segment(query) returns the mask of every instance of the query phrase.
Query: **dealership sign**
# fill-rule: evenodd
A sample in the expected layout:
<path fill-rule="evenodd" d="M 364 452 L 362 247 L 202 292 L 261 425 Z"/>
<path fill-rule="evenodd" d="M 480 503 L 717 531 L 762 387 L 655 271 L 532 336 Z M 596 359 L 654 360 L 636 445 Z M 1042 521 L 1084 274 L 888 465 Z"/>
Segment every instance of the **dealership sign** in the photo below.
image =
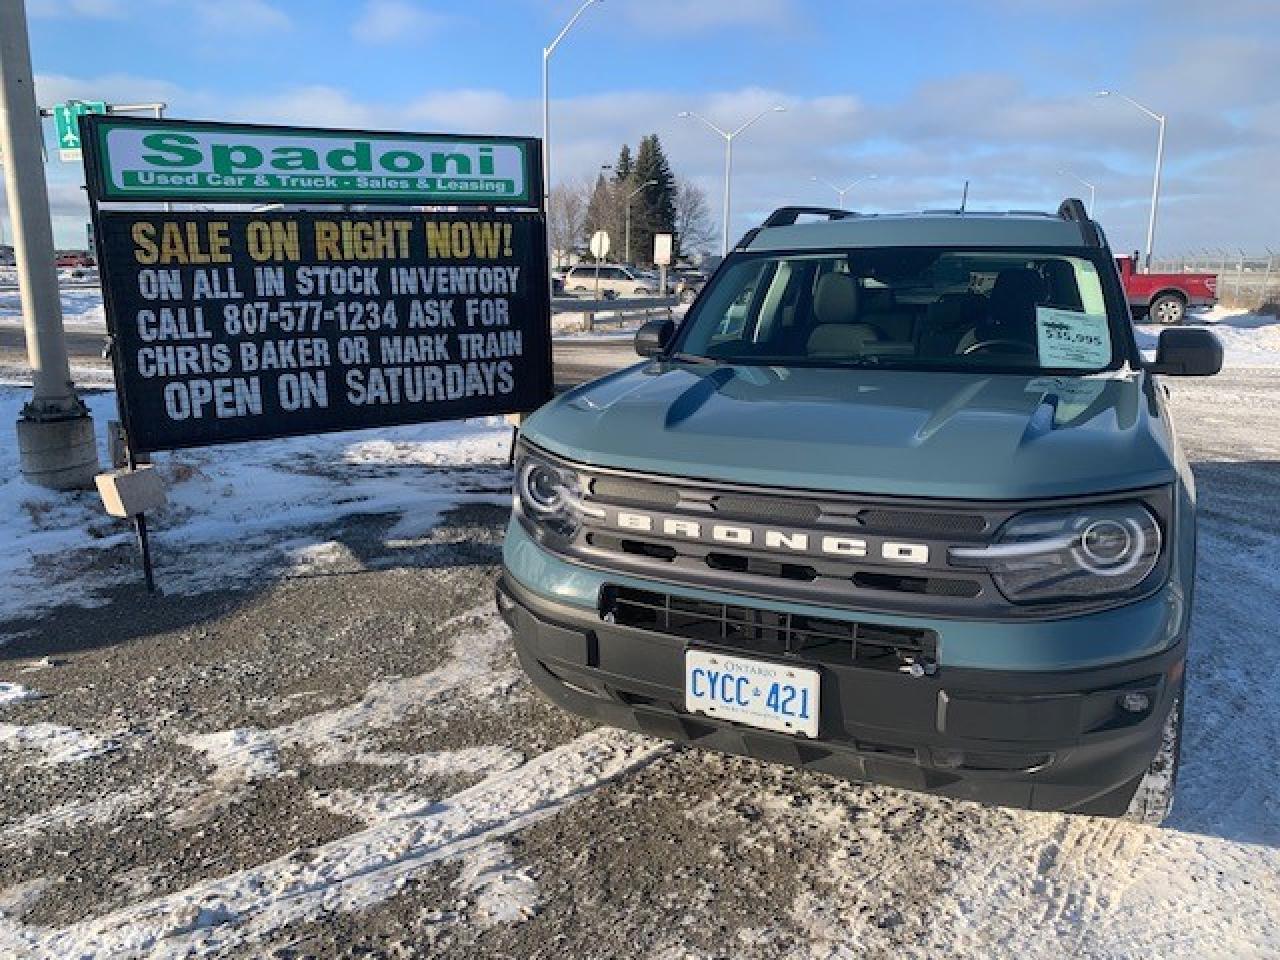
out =
<path fill-rule="evenodd" d="M 98 181 L 89 185 L 103 201 L 182 199 L 211 201 L 348 202 L 383 204 L 540 206 L 541 196 L 537 141 L 525 138 L 351 131 L 179 121 L 157 121 L 106 116 L 89 119 L 85 146 L 95 155 L 87 166 Z"/>
<path fill-rule="evenodd" d="M 542 216 L 530 212 L 408 213 L 241 213 L 101 211 L 97 216 L 106 310 L 125 425 L 133 451 L 143 452 L 352 429 L 531 411 L 552 397 L 548 262 Z"/>
<path fill-rule="evenodd" d="M 532 411 L 552 397 L 550 286 L 538 140 L 526 138 L 329 130 L 128 118 L 106 115 L 81 120 L 85 167 L 117 387 L 128 446 L 134 454 L 214 444 Z M 201 210 L 160 209 L 161 203 L 199 199 L 213 204 Z M 131 210 L 109 208 L 113 201 L 130 201 Z M 337 209 L 339 202 L 378 209 Z"/>

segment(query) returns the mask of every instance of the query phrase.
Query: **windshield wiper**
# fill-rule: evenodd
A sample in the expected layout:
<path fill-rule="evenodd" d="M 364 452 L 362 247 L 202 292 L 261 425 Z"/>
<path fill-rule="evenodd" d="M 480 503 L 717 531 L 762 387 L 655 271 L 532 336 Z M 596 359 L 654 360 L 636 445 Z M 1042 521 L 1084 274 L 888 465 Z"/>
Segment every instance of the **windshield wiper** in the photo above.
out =
<path fill-rule="evenodd" d="M 692 354 L 678 352 L 670 355 L 667 359 L 701 365 L 718 365 L 724 362 L 718 359 Z"/>

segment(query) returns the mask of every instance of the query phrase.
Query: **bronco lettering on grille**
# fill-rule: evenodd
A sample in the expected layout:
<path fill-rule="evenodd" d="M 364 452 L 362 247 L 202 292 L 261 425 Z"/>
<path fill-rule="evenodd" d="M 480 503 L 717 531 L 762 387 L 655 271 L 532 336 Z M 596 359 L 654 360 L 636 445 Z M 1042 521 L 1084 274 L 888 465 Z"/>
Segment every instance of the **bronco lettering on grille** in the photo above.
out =
<path fill-rule="evenodd" d="M 663 518 L 636 511 L 610 510 L 606 522 L 621 530 L 644 532 L 661 532 L 664 536 L 742 546 L 761 546 L 765 549 L 793 553 L 817 553 L 834 557 L 865 558 L 869 552 L 868 542 L 862 538 L 839 535 L 810 536 L 807 532 L 786 529 L 760 528 L 720 523 L 704 523 L 696 520 L 667 517 Z M 895 563 L 927 564 L 931 552 L 927 543 L 885 542 L 879 546 L 879 559 Z"/>

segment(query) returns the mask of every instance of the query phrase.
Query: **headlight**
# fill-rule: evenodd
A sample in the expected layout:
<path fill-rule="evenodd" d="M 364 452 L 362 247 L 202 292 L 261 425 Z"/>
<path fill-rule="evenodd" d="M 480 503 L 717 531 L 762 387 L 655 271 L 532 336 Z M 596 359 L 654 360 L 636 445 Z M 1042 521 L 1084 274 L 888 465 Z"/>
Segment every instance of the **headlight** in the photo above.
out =
<path fill-rule="evenodd" d="M 1033 511 L 1017 515 L 1007 522 L 991 545 L 980 547 L 955 547 L 950 550 L 951 561 L 959 565 L 983 567 L 990 572 L 1004 596 L 1015 603 L 1103 599 L 1132 592 L 1149 577 L 1161 561 L 1162 539 L 1160 524 L 1149 508 L 1140 502 L 1120 502 L 1056 510 Z"/>
<path fill-rule="evenodd" d="M 564 539 L 572 539 L 579 529 L 583 508 L 581 500 L 582 484 L 578 474 L 528 450 L 519 450 L 515 467 L 515 494 L 522 513 L 534 527 Z"/>

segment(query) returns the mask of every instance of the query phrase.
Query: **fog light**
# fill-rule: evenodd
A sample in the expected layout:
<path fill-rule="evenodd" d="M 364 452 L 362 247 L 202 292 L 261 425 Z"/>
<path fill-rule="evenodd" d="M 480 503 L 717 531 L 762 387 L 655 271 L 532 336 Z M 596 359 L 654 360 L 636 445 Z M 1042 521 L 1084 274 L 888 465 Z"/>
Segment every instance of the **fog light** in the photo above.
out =
<path fill-rule="evenodd" d="M 1136 692 L 1130 692 L 1122 695 L 1119 699 L 1119 705 L 1124 711 L 1135 714 L 1144 713 L 1150 709 L 1151 703 L 1150 697 L 1146 693 Z"/>

